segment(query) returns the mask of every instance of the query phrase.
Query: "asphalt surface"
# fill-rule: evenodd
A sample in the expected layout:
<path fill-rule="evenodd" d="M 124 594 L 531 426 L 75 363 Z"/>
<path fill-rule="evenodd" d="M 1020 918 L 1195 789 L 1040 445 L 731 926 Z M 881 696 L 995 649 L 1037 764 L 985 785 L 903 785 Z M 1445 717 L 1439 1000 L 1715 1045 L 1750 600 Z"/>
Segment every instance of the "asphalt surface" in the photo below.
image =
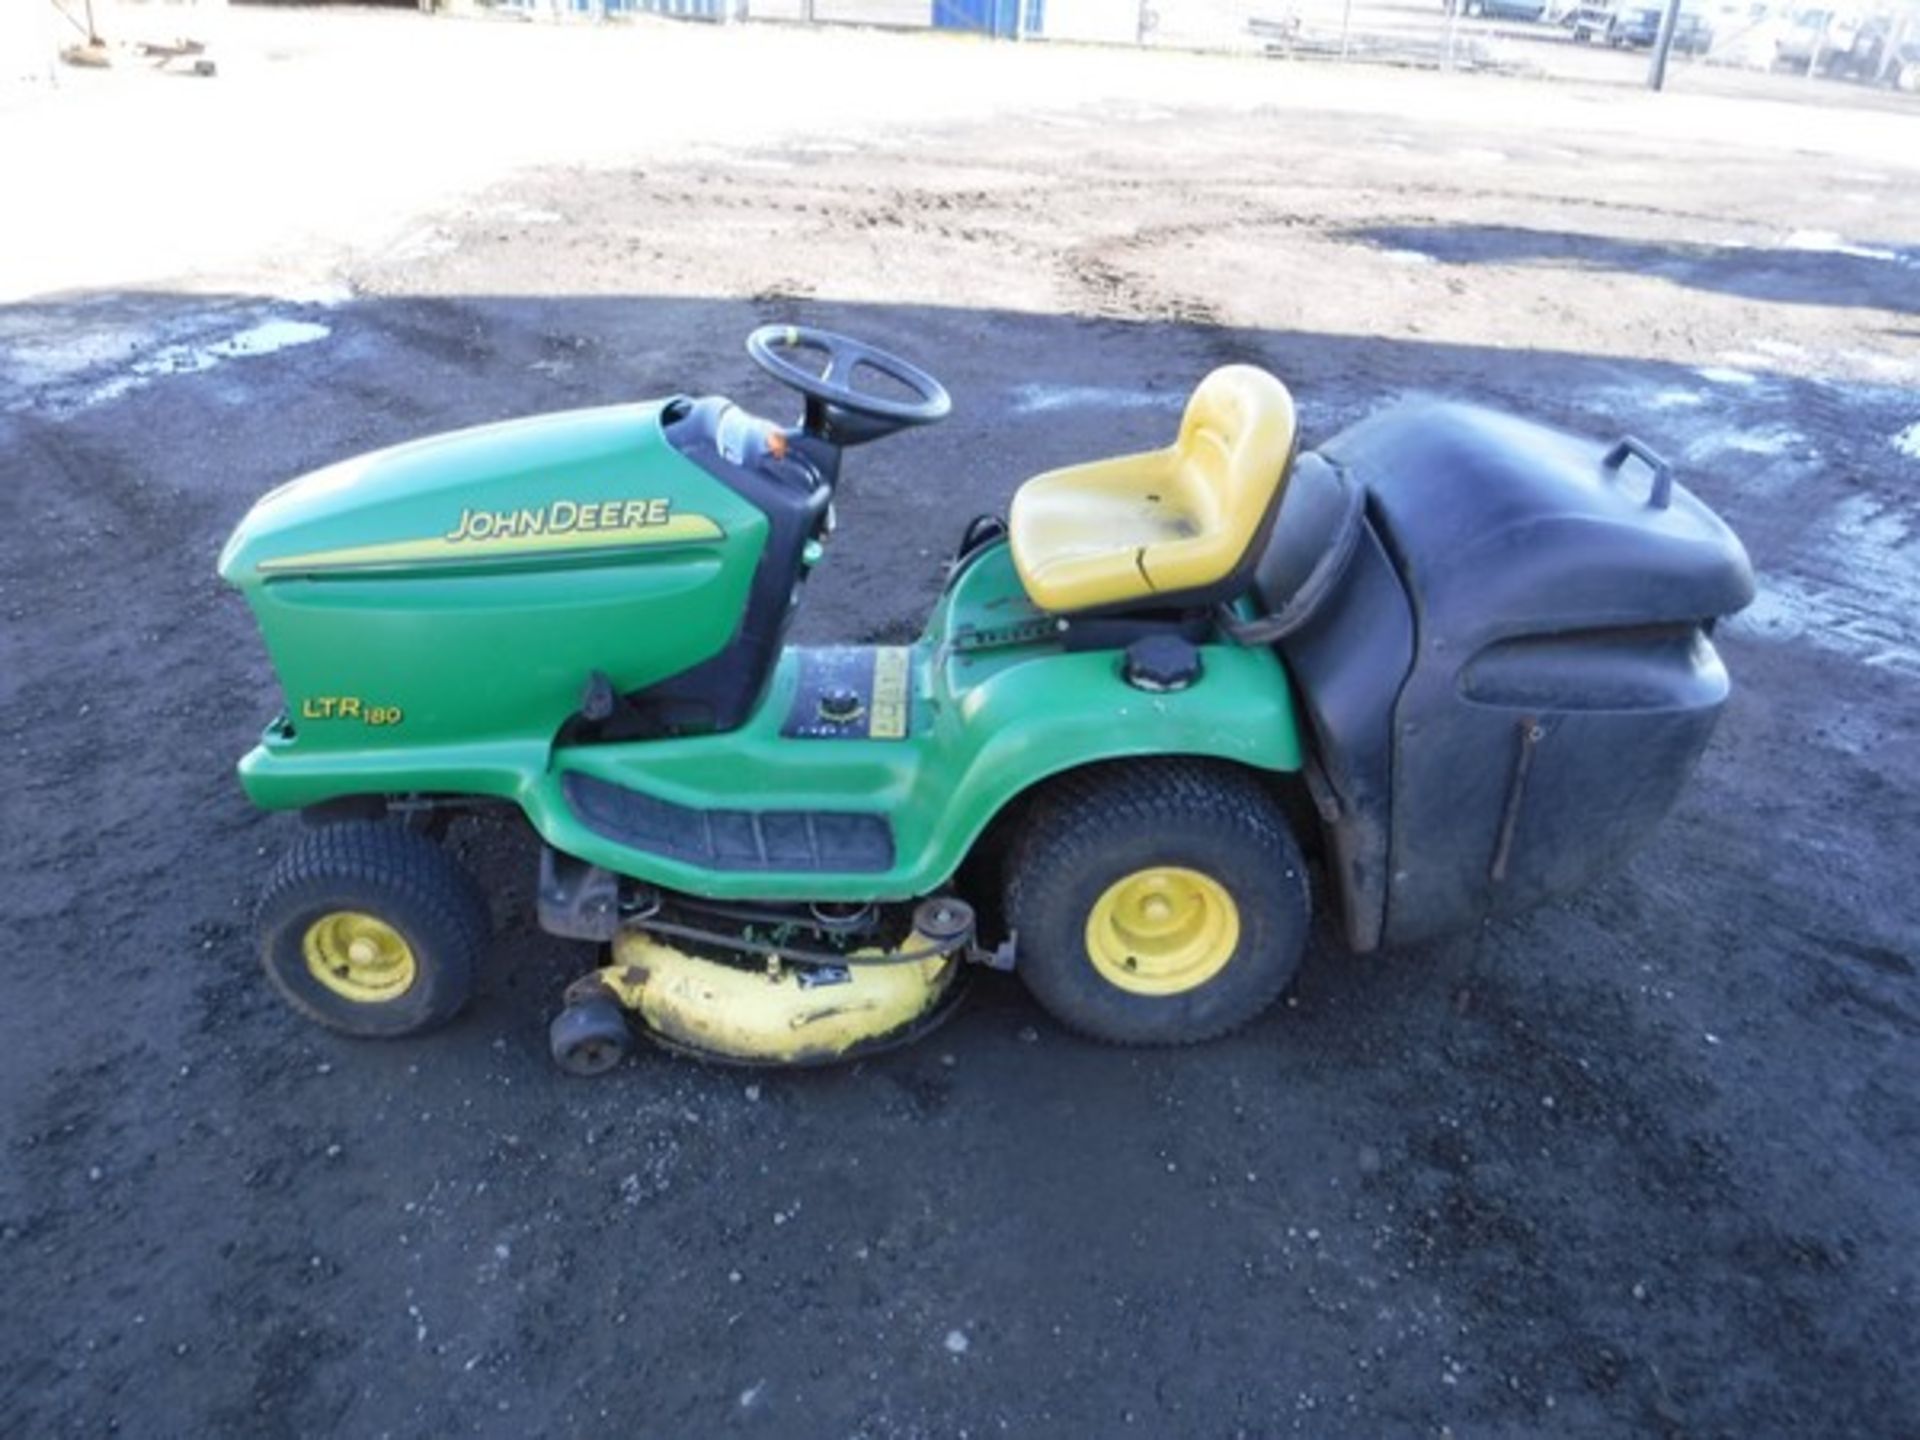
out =
<path fill-rule="evenodd" d="M 1920 479 L 1920 215 L 1908 169 L 1825 162 L 1782 189 L 1777 150 L 1410 125 L 1398 117 L 1216 116 L 1198 96 L 1177 118 L 1124 103 L 828 147 L 775 143 L 722 160 L 535 169 L 342 266 L 325 302 L 179 285 L 46 296 L 0 310 L 0 737 L 8 751 L 0 1018 L 0 1433 L 181 1435 L 1380 1436 L 1899 1436 L 1920 1433 L 1920 1389 L 1909 1360 L 1920 1277 L 1920 904 L 1912 858 L 1920 743 L 1915 481 Z M 1663 446 L 1751 547 L 1763 597 L 1719 635 L 1736 696 L 1682 806 L 1612 880 L 1566 903 L 1425 948 L 1355 960 L 1323 925 L 1295 991 L 1246 1032 L 1190 1052 L 1118 1052 L 1070 1039 L 1004 977 L 983 977 L 958 1019 L 916 1048 L 838 1071 L 747 1075 L 647 1053 L 608 1080 L 566 1081 L 547 1062 L 544 1026 L 561 987 L 593 957 L 533 928 L 529 837 L 505 821 L 463 822 L 450 841 L 487 885 L 498 933 L 472 1011 L 442 1034 L 394 1045 L 336 1040 L 284 1010 L 255 968 L 246 912 L 292 821 L 248 809 L 230 771 L 277 698 L 245 608 L 211 573 L 221 540 L 256 495 L 291 475 L 371 446 L 504 416 L 686 389 L 781 405 L 739 350 L 751 325 L 781 317 L 844 328 L 927 364 L 957 397 L 947 424 L 852 456 L 834 546 L 808 597 L 801 639 L 898 634 L 925 609 L 962 523 L 1047 465 L 1158 442 L 1199 375 L 1226 358 L 1266 363 L 1296 388 L 1310 442 L 1403 393 L 1440 392 Z"/>

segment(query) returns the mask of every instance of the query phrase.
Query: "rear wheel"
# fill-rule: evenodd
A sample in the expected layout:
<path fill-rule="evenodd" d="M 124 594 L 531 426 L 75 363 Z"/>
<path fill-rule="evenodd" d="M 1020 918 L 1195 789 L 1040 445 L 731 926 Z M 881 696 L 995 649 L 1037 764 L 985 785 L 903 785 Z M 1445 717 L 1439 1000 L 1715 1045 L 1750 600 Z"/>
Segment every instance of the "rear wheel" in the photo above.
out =
<path fill-rule="evenodd" d="M 465 1006 L 488 928 L 486 903 L 471 879 L 441 848 L 422 836 L 390 823 L 345 823 L 312 829 L 283 857 L 270 876 L 256 911 L 260 951 L 267 974 L 286 1001 L 308 1018 L 345 1033 L 371 1038 L 416 1034 L 444 1023 Z"/>
<path fill-rule="evenodd" d="M 1248 774 L 1226 767 L 1190 761 L 1150 761 L 1064 777 L 1039 798 L 1008 859 L 1007 914 L 1017 938 L 1017 969 L 1036 998 L 1060 1023 L 1095 1038 L 1121 1044 L 1185 1044 L 1220 1036 L 1256 1017 L 1278 997 L 1298 969 L 1308 928 L 1309 900 L 1303 862 L 1275 800 Z"/>

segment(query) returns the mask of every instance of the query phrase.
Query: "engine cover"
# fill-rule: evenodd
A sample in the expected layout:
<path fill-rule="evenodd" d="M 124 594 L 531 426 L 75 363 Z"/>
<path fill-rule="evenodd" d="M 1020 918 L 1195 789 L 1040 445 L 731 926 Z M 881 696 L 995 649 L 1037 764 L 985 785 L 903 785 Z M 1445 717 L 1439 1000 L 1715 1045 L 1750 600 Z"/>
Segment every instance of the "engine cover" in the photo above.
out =
<path fill-rule="evenodd" d="M 661 404 L 610 407 L 528 419 L 441 436 L 352 459 L 295 480 L 263 498 L 238 526 L 221 557 L 220 574 L 247 596 L 285 691 L 286 714 L 266 743 L 300 751 L 393 750 L 514 738 L 549 740 L 580 706 L 583 688 L 599 673 L 621 694 L 642 690 L 720 655 L 741 623 L 770 527 L 763 511 L 678 451 L 663 432 Z"/>

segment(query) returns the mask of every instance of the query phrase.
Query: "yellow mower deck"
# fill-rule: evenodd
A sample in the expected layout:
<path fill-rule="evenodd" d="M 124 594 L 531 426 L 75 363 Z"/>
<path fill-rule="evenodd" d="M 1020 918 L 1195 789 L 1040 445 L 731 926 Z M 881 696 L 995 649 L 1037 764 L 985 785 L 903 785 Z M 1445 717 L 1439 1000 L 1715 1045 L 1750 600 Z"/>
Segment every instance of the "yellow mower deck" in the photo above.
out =
<path fill-rule="evenodd" d="M 841 967 L 791 964 L 772 954 L 760 966 L 694 955 L 641 927 L 625 929 L 613 941 L 611 963 L 583 977 L 567 990 L 569 1003 L 605 996 L 639 1019 L 651 1037 L 671 1048 L 730 1063 L 789 1066 L 828 1063 L 915 1037 L 931 1026 L 954 985 L 967 935 L 930 937 L 917 928 L 892 951 L 870 948 L 849 953 Z"/>

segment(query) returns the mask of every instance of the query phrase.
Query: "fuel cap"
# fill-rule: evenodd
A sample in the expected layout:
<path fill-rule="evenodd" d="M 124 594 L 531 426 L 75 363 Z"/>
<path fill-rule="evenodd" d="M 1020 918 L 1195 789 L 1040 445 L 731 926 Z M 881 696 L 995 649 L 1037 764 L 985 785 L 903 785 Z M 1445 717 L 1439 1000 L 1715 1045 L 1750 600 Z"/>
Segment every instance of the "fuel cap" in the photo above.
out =
<path fill-rule="evenodd" d="M 846 686 L 834 686 L 821 691 L 817 703 L 817 714 L 822 721 L 832 724 L 845 724 L 858 719 L 865 712 L 862 698 L 856 690 Z"/>
<path fill-rule="evenodd" d="M 1127 682 L 1136 688 L 1151 692 L 1183 691 L 1197 681 L 1202 673 L 1202 661 L 1199 650 L 1191 643 L 1176 635 L 1153 635 L 1133 641 L 1124 652 L 1123 675 Z"/>

